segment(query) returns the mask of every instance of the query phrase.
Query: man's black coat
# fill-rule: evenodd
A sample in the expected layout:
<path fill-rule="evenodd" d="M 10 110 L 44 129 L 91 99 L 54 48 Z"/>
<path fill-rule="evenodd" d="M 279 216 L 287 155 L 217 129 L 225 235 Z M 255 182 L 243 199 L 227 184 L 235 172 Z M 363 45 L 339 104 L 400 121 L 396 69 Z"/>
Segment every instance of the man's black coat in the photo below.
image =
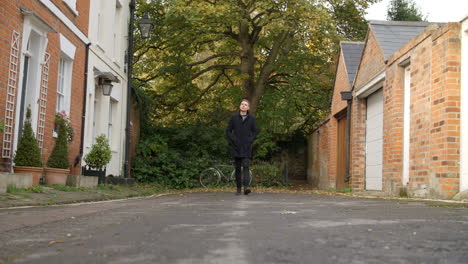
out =
<path fill-rule="evenodd" d="M 258 133 L 256 126 L 256 121 L 253 115 L 248 114 L 244 121 L 238 111 L 237 113 L 233 115 L 229 121 L 228 126 L 226 130 L 226 134 L 228 138 L 232 144 L 232 155 L 235 157 L 252 158 L 252 144 L 256 137 Z"/>

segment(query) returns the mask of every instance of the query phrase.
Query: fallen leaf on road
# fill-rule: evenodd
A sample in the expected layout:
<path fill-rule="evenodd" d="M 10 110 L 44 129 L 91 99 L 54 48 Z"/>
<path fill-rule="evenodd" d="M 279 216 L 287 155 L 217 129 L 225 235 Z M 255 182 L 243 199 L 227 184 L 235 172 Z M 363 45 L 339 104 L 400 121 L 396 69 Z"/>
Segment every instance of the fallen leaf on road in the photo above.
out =
<path fill-rule="evenodd" d="M 61 240 L 52 240 L 54 241 L 50 241 L 48 245 L 50 246 L 57 243 L 62 243 L 65 241 Z"/>
<path fill-rule="evenodd" d="M 372 229 L 368 229 L 368 232 L 372 232 L 374 230 Z"/>

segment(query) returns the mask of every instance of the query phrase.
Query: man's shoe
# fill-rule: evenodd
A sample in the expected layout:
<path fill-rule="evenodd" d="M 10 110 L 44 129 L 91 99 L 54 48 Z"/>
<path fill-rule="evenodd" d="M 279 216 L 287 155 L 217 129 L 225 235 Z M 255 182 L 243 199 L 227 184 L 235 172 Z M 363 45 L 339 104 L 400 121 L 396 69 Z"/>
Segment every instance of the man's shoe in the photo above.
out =
<path fill-rule="evenodd" d="M 244 190 L 244 195 L 248 195 L 250 192 L 251 194 L 251 190 L 248 188 Z"/>
<path fill-rule="evenodd" d="M 236 195 L 241 195 L 241 189 L 237 189 Z"/>

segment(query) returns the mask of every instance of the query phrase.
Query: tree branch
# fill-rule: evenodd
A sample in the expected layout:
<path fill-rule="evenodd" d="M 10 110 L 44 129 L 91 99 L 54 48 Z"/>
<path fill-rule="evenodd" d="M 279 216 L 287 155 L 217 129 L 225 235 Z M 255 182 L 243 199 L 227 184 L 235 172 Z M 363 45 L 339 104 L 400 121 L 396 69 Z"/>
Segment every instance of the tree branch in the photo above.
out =
<path fill-rule="evenodd" d="M 194 105 L 199 102 L 204 95 L 217 83 L 222 75 L 223 75 L 224 71 L 222 71 L 216 76 L 214 81 L 207 86 L 201 93 L 198 97 L 198 98 L 196 99 L 190 104 L 186 107 L 188 108 L 192 107 Z"/>
<path fill-rule="evenodd" d="M 209 71 L 216 69 L 234 69 L 239 70 L 240 68 L 240 66 L 238 65 L 212 65 L 200 71 L 191 77 L 191 80 L 193 80 L 197 78 L 203 74 Z"/>
<path fill-rule="evenodd" d="M 227 53 L 222 53 L 213 55 L 208 57 L 204 59 L 187 65 L 188 66 L 190 67 L 205 63 L 213 59 L 221 57 L 232 56 L 239 56 L 239 53 L 229 52 L 225 52 Z"/>
<path fill-rule="evenodd" d="M 225 70 L 222 71 L 222 72 L 225 77 L 226 77 L 229 82 L 230 82 L 231 86 L 232 86 L 236 85 L 234 83 L 229 76 L 229 75 L 226 74 Z"/>

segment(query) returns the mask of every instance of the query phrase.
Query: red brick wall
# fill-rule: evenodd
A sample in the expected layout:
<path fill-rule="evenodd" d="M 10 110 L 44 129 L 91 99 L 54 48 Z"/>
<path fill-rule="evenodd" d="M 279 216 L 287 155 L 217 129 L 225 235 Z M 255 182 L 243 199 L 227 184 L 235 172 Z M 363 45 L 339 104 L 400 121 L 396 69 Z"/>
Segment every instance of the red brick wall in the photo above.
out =
<path fill-rule="evenodd" d="M 370 80 L 373 78 L 385 68 L 385 57 L 373 32 L 370 30 L 368 33 L 368 38 L 365 45 L 363 53 L 354 85 L 356 90 L 357 91 Z"/>
<path fill-rule="evenodd" d="M 443 198 L 449 198 L 458 192 L 459 177 L 460 109 L 460 29 L 458 24 L 452 23 L 440 28 L 434 25 L 429 27 L 417 37 L 411 41 L 390 58 L 389 67 L 386 73 L 386 84 L 385 89 L 387 93 L 384 110 L 385 118 L 384 130 L 389 131 L 384 138 L 384 186 L 396 195 L 401 184 L 402 171 L 403 121 L 403 68 L 398 65 L 401 61 L 410 58 L 411 83 L 410 128 L 410 167 L 408 193 L 412 196 Z"/>
<path fill-rule="evenodd" d="M 0 45 L 0 118 L 5 117 L 5 99 L 7 86 L 9 66 L 9 60 L 12 30 L 15 30 L 22 35 L 23 27 L 23 18 L 18 7 L 22 6 L 35 13 L 58 32 L 62 34 L 76 46 L 76 51 L 73 66 L 70 117 L 75 134 L 74 139 L 69 146 L 69 157 L 72 164 L 75 158 L 79 153 L 81 133 L 81 123 L 84 83 L 85 51 L 85 44 L 69 29 L 43 5 L 39 1 L 33 0 L 23 0 L 19 1 L 0 1 L 0 8 Z M 49 73 L 46 120 L 44 140 L 43 159 L 46 161 L 54 145 L 53 131 L 55 111 L 57 82 L 58 76 L 58 63 L 60 56 L 60 42 L 58 33 L 48 33 L 48 39 L 47 52 L 51 55 Z M 87 34 L 88 22 L 89 1 L 83 1 L 78 1 L 78 9 L 79 15 L 74 17 L 71 21 L 77 21 L 79 27 L 83 34 Z M 72 168 L 72 174 L 79 174 L 79 165 L 76 168 Z M 61 0 L 56 3 L 63 10 L 63 4 Z M 70 11 L 62 10 L 71 19 Z M 10 160 L 4 159 L 2 163 L 9 164 Z M 3 140 L 3 135 L 0 133 L 0 140 Z"/>
<path fill-rule="evenodd" d="M 430 78 L 431 88 L 431 113 L 430 117 L 431 133 L 430 151 L 429 156 L 431 170 L 429 175 L 430 187 L 435 196 L 439 196 L 443 198 L 447 198 L 451 197 L 457 193 L 459 188 L 460 135 L 460 112 L 461 46 L 460 25 L 457 23 L 450 23 L 445 27 L 435 32 L 432 36 L 432 55 L 431 59 L 432 69 Z"/>
<path fill-rule="evenodd" d="M 340 55 L 337 69 L 332 100 L 331 109 L 331 114 L 334 115 L 339 112 L 346 108 L 347 102 L 341 99 L 341 91 L 351 91 L 348 77 L 348 73 L 345 66 L 345 63 L 342 50 L 340 51 Z"/>
<path fill-rule="evenodd" d="M 328 119 L 322 123 L 320 127 L 313 132 L 309 137 L 309 144 L 308 155 L 310 155 L 309 159 L 308 168 L 308 182 L 314 186 L 323 189 L 327 189 L 335 186 L 330 184 L 329 174 L 330 154 L 331 151 L 330 146 L 330 123 Z"/>
<path fill-rule="evenodd" d="M 350 186 L 353 190 L 357 191 L 365 189 L 365 149 L 366 115 L 366 100 L 362 99 L 354 98 L 352 105 L 351 116 L 351 145 L 350 180 Z"/>

